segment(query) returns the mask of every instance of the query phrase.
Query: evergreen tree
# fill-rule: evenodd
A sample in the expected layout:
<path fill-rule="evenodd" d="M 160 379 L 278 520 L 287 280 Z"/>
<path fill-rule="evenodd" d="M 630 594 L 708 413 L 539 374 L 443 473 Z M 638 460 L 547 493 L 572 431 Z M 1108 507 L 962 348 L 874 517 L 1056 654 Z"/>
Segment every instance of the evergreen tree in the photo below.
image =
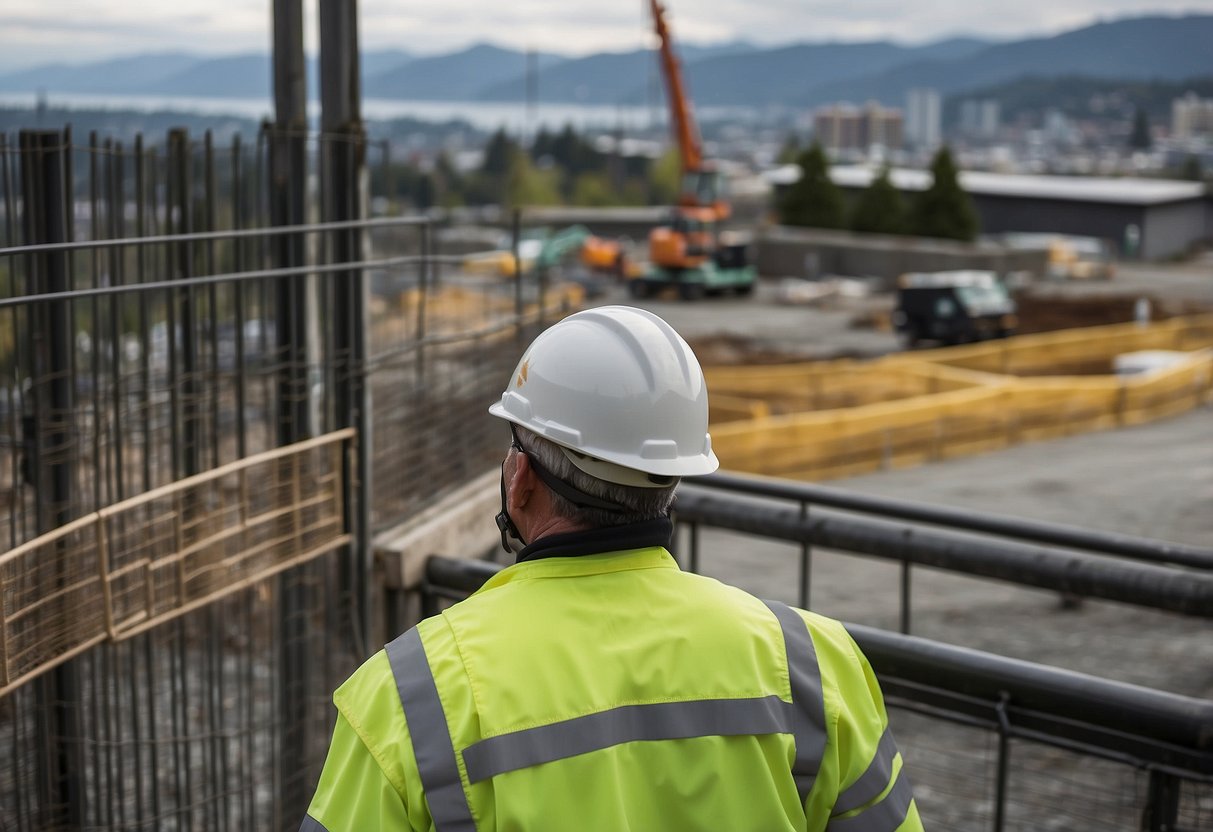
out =
<path fill-rule="evenodd" d="M 1145 110 L 1140 107 L 1136 110 L 1132 129 L 1129 140 L 1129 145 L 1132 149 L 1139 150 L 1147 150 L 1151 147 L 1152 142 L 1148 120 Z"/>
<path fill-rule="evenodd" d="M 1198 182 L 1203 181 L 1204 177 L 1203 167 L 1199 158 L 1194 155 L 1188 155 L 1180 169 L 1180 178 L 1190 181 L 1194 181 Z"/>
<path fill-rule="evenodd" d="M 787 225 L 826 228 L 844 228 L 844 205 L 842 193 L 829 177 L 829 163 L 820 143 L 814 142 L 812 146 L 800 155 L 798 162 L 801 169 L 801 178 L 786 189 L 778 205 L 781 222 Z"/>
<path fill-rule="evenodd" d="M 541 127 L 531 145 L 531 158 L 538 163 L 543 157 L 552 155 L 552 149 L 553 139 L 551 135 L 545 127 Z"/>
<path fill-rule="evenodd" d="M 481 172 L 490 177 L 503 177 L 508 173 L 514 158 L 520 152 L 517 143 L 509 137 L 503 128 L 499 128 L 491 137 L 486 147 L 483 161 L 481 167 Z"/>
<path fill-rule="evenodd" d="M 887 165 L 860 196 L 853 207 L 850 224 L 851 229 L 858 232 L 892 234 L 899 234 L 905 231 L 906 221 L 904 200 L 890 179 Z"/>
<path fill-rule="evenodd" d="M 933 181 L 930 187 L 918 195 L 914 202 L 909 224 L 913 235 L 944 238 L 968 241 L 975 239 L 978 229 L 977 217 L 969 196 L 960 186 L 958 172 L 950 152 L 945 144 L 936 154 L 931 163 Z"/>
<path fill-rule="evenodd" d="M 801 152 L 801 147 L 799 139 L 795 133 L 788 133 L 776 159 L 777 163 L 783 165 L 795 163 Z"/>

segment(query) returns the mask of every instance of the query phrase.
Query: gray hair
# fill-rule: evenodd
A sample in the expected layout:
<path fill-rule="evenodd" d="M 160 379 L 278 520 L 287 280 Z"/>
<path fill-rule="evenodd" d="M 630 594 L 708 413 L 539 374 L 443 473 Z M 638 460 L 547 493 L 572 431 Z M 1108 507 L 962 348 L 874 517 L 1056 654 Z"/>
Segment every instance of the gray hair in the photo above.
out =
<path fill-rule="evenodd" d="M 652 520 L 668 515 L 678 483 L 677 479 L 667 487 L 655 488 L 621 485 L 596 478 L 577 468 L 557 445 L 519 425 L 515 425 L 517 437 L 525 452 L 556 477 L 585 493 L 625 507 L 625 511 L 615 512 L 589 507 L 578 507 L 566 498 L 550 490 L 554 512 L 565 518 L 587 528 L 599 528 Z"/>

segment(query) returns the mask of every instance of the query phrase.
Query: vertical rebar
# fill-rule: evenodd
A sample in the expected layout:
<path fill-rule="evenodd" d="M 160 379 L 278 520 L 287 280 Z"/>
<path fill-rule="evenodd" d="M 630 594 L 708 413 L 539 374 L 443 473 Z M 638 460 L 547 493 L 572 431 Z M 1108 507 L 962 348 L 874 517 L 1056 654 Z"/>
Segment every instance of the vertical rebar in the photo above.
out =
<path fill-rule="evenodd" d="M 207 288 L 209 351 L 209 377 L 207 386 L 210 403 L 210 468 L 219 468 L 221 458 L 220 439 L 222 435 L 220 424 L 220 400 L 223 386 L 220 382 L 220 348 L 218 327 L 219 317 L 219 286 L 212 282 Z M 208 129 L 204 134 L 203 179 L 204 196 L 203 205 L 203 231 L 212 232 L 217 229 L 216 189 L 213 140 L 212 132 Z M 203 249 L 206 274 L 212 275 L 216 274 L 215 240 L 208 238 Z"/>
<path fill-rule="evenodd" d="M 101 444 L 104 419 L 101 406 L 100 375 L 100 357 L 102 351 L 100 317 L 100 299 L 94 295 L 90 302 L 90 314 L 87 326 L 82 328 L 90 346 L 89 353 L 91 402 L 92 474 L 90 478 L 93 492 L 92 509 L 97 510 L 103 506 L 103 486 L 105 478 L 105 470 Z M 89 139 L 89 222 L 91 239 L 96 240 L 102 236 L 100 218 L 101 209 L 100 194 L 101 178 L 98 171 L 99 151 L 97 132 L 91 131 Z M 100 285 L 100 273 L 101 251 L 94 247 L 90 252 L 91 287 L 97 289 Z"/>
<path fill-rule="evenodd" d="M 122 315 L 125 305 L 121 296 L 116 295 L 109 298 L 111 342 L 112 423 L 112 453 L 114 461 L 113 501 L 118 502 L 126 497 L 125 481 L 124 434 L 125 421 L 123 417 L 124 390 L 122 369 L 124 337 Z M 109 158 L 109 181 L 108 236 L 112 239 L 123 238 L 125 229 L 125 203 L 123 149 L 121 143 L 115 143 Z M 125 248 L 114 247 L 110 251 L 110 283 L 121 286 L 125 281 Z"/>
<path fill-rule="evenodd" d="M 237 281 L 232 287 L 235 324 L 235 400 L 236 458 L 243 459 L 247 454 L 245 334 L 245 284 Z M 242 163 L 243 155 L 240 137 L 237 133 L 233 138 L 231 153 L 232 203 L 232 223 L 235 230 L 244 229 L 243 172 Z M 233 240 L 233 271 L 240 271 L 246 267 L 245 250 L 241 237 Z"/>
<path fill-rule="evenodd" d="M 140 339 L 139 383 L 142 444 L 141 452 L 142 478 L 142 490 L 146 492 L 152 488 L 152 429 L 151 425 L 152 401 L 150 394 L 151 378 L 151 348 L 150 331 L 151 327 L 150 302 L 147 292 L 138 292 L 138 308 Z M 147 199 L 145 173 L 147 165 L 143 145 L 143 138 L 140 133 L 134 140 L 135 187 L 135 233 L 138 238 L 147 235 Z M 146 245 L 137 245 L 135 253 L 136 282 L 147 281 L 146 259 Z"/>
<path fill-rule="evenodd" d="M 182 476 L 191 476 L 201 471 L 202 441 L 201 429 L 199 363 L 198 359 L 196 289 L 188 284 L 177 292 L 174 304 L 178 311 L 179 335 L 169 332 L 170 344 L 180 338 L 181 350 L 181 410 L 180 417 L 182 441 L 179 451 L 179 470 Z M 173 232 L 187 235 L 192 229 L 192 184 L 189 135 L 185 129 L 177 128 L 168 133 L 169 161 L 169 215 Z M 194 272 L 192 243 L 187 240 L 171 243 L 173 254 L 173 277 L 179 280 L 188 280 Z M 173 414 L 176 422 L 179 414 Z"/>
<path fill-rule="evenodd" d="M 269 139 L 269 202 L 271 224 L 276 227 L 300 225 L 304 223 L 306 167 L 305 142 L 307 127 L 302 0 L 273 0 L 274 81 L 276 117 Z M 280 828 L 292 817 L 301 818 L 306 808 L 303 778 L 293 776 L 306 756 L 307 740 L 307 681 L 309 674 L 309 658 L 303 638 L 305 594 L 300 584 L 301 570 L 286 571 L 278 581 L 278 630 L 280 667 L 273 700 L 277 705 L 276 721 L 282 726 L 274 744 L 275 828 Z M 289 276 L 275 281 L 275 319 L 279 366 L 277 383 L 278 443 L 284 446 L 311 434 L 307 362 L 307 283 L 303 277 Z M 276 267 L 302 267 L 305 263 L 305 240 L 300 231 L 290 231 L 273 237 L 273 260 Z M 262 308 L 258 313 L 264 322 L 268 311 Z"/>
<path fill-rule="evenodd" d="M 29 394 L 35 427 L 31 465 L 39 532 L 48 532 L 70 521 L 74 510 L 76 442 L 72 428 L 74 412 L 72 366 L 72 310 L 70 301 L 63 300 L 31 305 L 29 331 L 35 334 Z M 83 825 L 83 762 L 80 749 L 79 676 L 77 663 L 67 663 L 38 681 L 37 698 L 44 708 L 43 735 L 39 744 L 43 807 L 62 807 L 62 816 L 47 815 L 48 827 L 61 820 L 74 827 Z M 27 244 L 67 242 L 71 185 L 68 172 L 70 147 L 67 135 L 56 131 L 21 131 L 19 140 L 22 152 L 23 225 Z M 49 251 L 30 255 L 28 294 L 68 292 L 71 283 L 65 252 Z M 61 585 L 68 579 L 61 571 L 56 582 Z"/>

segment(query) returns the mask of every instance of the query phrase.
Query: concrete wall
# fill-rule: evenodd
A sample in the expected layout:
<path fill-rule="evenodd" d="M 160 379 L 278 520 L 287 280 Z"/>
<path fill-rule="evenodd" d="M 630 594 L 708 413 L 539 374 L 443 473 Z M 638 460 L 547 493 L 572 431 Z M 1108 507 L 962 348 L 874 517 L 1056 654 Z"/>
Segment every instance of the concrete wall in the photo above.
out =
<path fill-rule="evenodd" d="M 830 275 L 881 278 L 890 289 L 898 276 L 907 272 L 925 272 L 964 269 L 992 270 L 1001 274 L 1016 271 L 1028 271 L 1040 276 L 1045 271 L 1047 252 L 1014 250 L 992 243 L 967 244 L 943 240 L 783 227 L 779 226 L 759 232 L 754 245 L 754 259 L 760 274 L 772 277 L 785 276 L 815 278 Z"/>

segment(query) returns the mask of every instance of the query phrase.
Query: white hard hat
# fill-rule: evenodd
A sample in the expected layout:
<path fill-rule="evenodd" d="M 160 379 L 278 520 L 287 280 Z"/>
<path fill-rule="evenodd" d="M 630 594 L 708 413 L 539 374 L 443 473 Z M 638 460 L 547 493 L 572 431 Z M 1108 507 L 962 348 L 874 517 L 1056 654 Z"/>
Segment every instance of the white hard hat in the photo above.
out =
<path fill-rule="evenodd" d="M 648 311 L 624 306 L 605 306 L 573 314 L 541 333 L 524 353 L 500 401 L 489 408 L 489 413 L 524 427 L 561 447 L 575 466 L 593 477 L 624 485 L 659 487 L 669 484 L 669 478 L 708 474 L 720 467 L 708 433 L 708 397 L 702 369 L 689 346 L 668 323 Z"/>

